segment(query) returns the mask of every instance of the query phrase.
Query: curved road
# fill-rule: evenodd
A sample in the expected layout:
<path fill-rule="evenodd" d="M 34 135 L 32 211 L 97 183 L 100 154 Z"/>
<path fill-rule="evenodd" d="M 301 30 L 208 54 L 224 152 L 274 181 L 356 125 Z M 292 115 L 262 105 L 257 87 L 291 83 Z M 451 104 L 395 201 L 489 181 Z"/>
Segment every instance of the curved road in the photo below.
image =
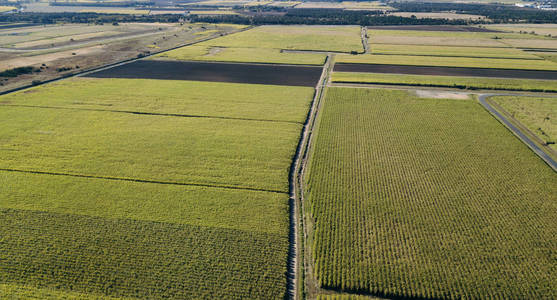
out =
<path fill-rule="evenodd" d="M 479 101 L 484 108 L 488 110 L 492 114 L 498 118 L 502 123 L 518 137 L 529 147 L 541 158 L 552 168 L 557 172 L 557 161 L 556 161 L 544 151 L 533 141 L 519 129 L 500 113 L 487 102 L 486 99 L 492 96 L 504 96 L 510 94 L 479 94 Z"/>

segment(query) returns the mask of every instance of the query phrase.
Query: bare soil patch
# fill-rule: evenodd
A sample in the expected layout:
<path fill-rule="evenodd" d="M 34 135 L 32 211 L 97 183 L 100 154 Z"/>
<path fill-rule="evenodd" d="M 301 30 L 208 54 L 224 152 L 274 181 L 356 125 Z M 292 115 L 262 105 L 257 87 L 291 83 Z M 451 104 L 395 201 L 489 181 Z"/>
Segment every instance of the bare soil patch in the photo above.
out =
<path fill-rule="evenodd" d="M 453 76 L 491 77 L 496 78 L 513 78 L 536 79 L 557 80 L 557 71 L 526 70 L 508 69 L 482 68 L 448 67 L 426 66 L 395 65 L 383 64 L 363 64 L 341 63 L 336 63 L 334 70 L 341 72 L 361 72 L 382 73 L 405 74 L 428 75 Z"/>
<path fill-rule="evenodd" d="M 224 63 L 200 62 L 178 61 L 159 61 L 141 60 L 135 62 L 100 71 L 87 75 L 87 77 L 106 78 L 134 78 L 153 79 L 182 80 L 224 82 L 279 85 L 302 86 L 315 86 L 320 77 L 322 70 L 321 66 L 303 66 L 275 65 Z"/>
<path fill-rule="evenodd" d="M 470 95 L 468 93 L 452 92 L 445 91 L 425 90 L 416 90 L 415 93 L 418 97 L 423 98 L 447 99 L 466 100 L 470 99 Z"/>

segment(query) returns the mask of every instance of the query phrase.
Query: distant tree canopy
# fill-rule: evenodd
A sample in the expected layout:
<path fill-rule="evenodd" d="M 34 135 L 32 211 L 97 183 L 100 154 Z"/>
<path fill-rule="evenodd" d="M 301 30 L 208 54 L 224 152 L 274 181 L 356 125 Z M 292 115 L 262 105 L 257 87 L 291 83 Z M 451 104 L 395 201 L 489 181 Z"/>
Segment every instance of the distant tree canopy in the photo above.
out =
<path fill-rule="evenodd" d="M 340 9 L 325 9 L 267 8 L 263 11 L 251 12 L 247 15 L 194 15 L 188 16 L 173 14 L 149 15 L 136 15 L 85 13 L 24 13 L 0 15 L 0 22 L 23 22 L 45 24 L 60 22 L 85 23 L 162 22 L 167 22 L 171 23 L 187 21 L 196 22 L 250 24 L 254 25 L 273 24 L 342 25 L 360 25 L 364 26 L 383 25 L 451 25 L 480 24 L 486 22 L 482 20 L 461 20 L 403 17 L 387 15 L 382 11 L 352 11 Z M 389 2 L 389 5 L 402 12 L 434 12 L 453 11 L 460 13 L 472 14 L 485 16 L 495 23 L 514 23 L 518 22 L 539 23 L 557 23 L 557 13 L 553 11 L 547 11 L 529 8 L 522 8 L 509 5 L 491 4 L 438 3 L 416 2 Z M 267 13 L 272 9 L 275 13 Z"/>
<path fill-rule="evenodd" d="M 390 2 L 389 5 L 395 8 L 399 11 L 406 12 L 436 12 L 453 11 L 459 13 L 481 15 L 486 17 L 497 23 L 511 23 L 516 22 L 539 23 L 553 23 L 557 22 L 557 12 L 542 10 L 531 8 L 523 8 L 510 5 L 490 4 L 477 4 L 455 3 L 448 3 L 408 2 Z"/>

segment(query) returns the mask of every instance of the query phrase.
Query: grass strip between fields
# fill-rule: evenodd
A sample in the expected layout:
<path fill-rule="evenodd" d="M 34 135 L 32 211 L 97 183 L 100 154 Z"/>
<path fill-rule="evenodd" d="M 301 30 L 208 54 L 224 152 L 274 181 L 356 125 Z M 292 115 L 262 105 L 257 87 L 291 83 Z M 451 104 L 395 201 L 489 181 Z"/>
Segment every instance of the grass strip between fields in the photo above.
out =
<path fill-rule="evenodd" d="M 557 80 L 510 79 L 495 78 L 475 77 L 442 76 L 424 75 L 386 74 L 380 73 L 333 72 L 331 81 L 334 83 L 353 83 L 376 84 L 386 84 L 412 86 L 441 87 L 457 88 L 462 89 L 478 89 L 501 90 L 526 91 L 549 92 L 557 92 Z"/>

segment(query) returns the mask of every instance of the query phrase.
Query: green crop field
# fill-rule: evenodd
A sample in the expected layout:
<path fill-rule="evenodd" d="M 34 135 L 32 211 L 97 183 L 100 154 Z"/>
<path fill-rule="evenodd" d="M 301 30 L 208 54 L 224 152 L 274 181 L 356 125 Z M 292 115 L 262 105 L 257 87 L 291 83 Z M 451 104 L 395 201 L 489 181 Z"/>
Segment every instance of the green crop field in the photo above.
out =
<path fill-rule="evenodd" d="M 309 50 L 342 52 L 363 51 L 360 35 L 360 28 L 356 26 L 300 26 L 261 26 L 242 32 L 203 42 L 198 44 L 177 49 L 157 55 L 157 57 L 182 60 L 221 61 L 240 62 L 275 63 L 298 64 L 324 64 L 326 53 L 285 52 L 282 50 Z"/>
<path fill-rule="evenodd" d="M 357 83 L 380 84 L 387 84 L 417 86 L 444 87 L 471 89 L 483 89 L 506 90 L 536 91 L 551 92 L 557 92 L 557 80 L 542 80 L 520 79 L 509 79 L 493 78 L 471 77 L 443 76 L 420 75 L 387 74 L 379 73 L 334 72 L 331 77 L 332 82 L 341 83 Z"/>
<path fill-rule="evenodd" d="M 509 41 L 521 40 L 525 43 L 535 43 L 539 41 L 552 41 L 548 37 L 505 32 L 465 32 L 443 31 L 427 31 L 405 30 L 374 30 L 368 30 L 369 40 L 371 47 L 378 44 L 424 45 L 435 46 L 449 46 L 472 47 L 513 47 L 506 42 Z"/>
<path fill-rule="evenodd" d="M 551 147 L 552 149 L 557 150 L 557 98 L 535 97 L 503 96 L 489 98 L 494 101 L 513 117 L 528 128 L 532 132 Z"/>
<path fill-rule="evenodd" d="M 541 59 L 541 58 L 532 54 L 514 48 L 482 47 L 465 47 L 443 46 L 413 45 L 381 44 L 371 44 L 371 53 L 376 54 L 403 55 L 430 56 L 465 57 L 498 58 L 508 58 L 531 59 Z"/>
<path fill-rule="evenodd" d="M 314 260 L 314 273 L 322 288 L 391 297 L 470 299 L 556 299 L 557 272 L 554 253 L 556 246 L 557 174 L 474 100 L 419 99 L 403 91 L 365 89 L 329 88 L 325 100 L 307 177 L 307 210 L 314 223 L 311 246 Z"/>
<path fill-rule="evenodd" d="M 278 49 L 301 50 L 338 51 L 340 52 L 362 51 L 362 47 L 359 26 L 308 26 L 298 25 L 296 26 L 260 26 L 249 30 L 203 43 L 205 45 L 236 48 L 265 48 Z"/>
<path fill-rule="evenodd" d="M 348 55 L 342 54 L 337 56 L 336 62 L 343 63 L 357 63 L 380 64 L 408 65 L 425 66 L 467 67 L 474 68 L 491 68 L 514 69 L 537 70 L 557 70 L 557 63 L 551 61 L 545 60 L 506 59 L 484 58 L 455 57 L 425 56 L 399 55 Z"/>
<path fill-rule="evenodd" d="M 291 64 L 305 64 L 320 65 L 324 63 L 325 59 L 325 54 L 307 53 L 293 53 L 283 52 L 279 49 L 259 48 L 228 48 L 205 45 L 195 45 L 177 49 L 159 54 L 156 57 L 180 60 L 211 61 L 242 62 L 268 63 Z"/>
<path fill-rule="evenodd" d="M 288 246 L 288 173 L 313 92 L 313 88 L 161 80 L 76 78 L 42 86 L 0 97 L 0 156 L 0 184 L 4 193 L 0 205 L 0 293 L 16 298 L 67 299 L 102 298 L 225 298 L 282 299 L 286 289 L 286 273 Z"/>

